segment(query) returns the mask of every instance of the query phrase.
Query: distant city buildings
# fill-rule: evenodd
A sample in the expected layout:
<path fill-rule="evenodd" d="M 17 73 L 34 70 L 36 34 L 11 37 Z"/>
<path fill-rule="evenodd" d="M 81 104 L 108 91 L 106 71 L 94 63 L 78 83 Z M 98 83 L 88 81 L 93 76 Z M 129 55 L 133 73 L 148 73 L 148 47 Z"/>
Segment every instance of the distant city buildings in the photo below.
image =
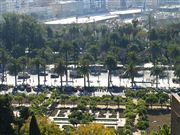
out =
<path fill-rule="evenodd" d="M 139 8 L 143 9 L 150 8 L 156 8 L 157 6 L 169 4 L 180 4 L 180 0 L 1 0 L 0 3 L 0 14 L 6 13 L 9 12 L 14 12 L 21 13 L 30 14 L 41 19 L 56 18 L 58 17 L 77 16 L 85 14 L 102 12 L 106 11 L 110 11 L 122 9 L 135 8 Z"/>

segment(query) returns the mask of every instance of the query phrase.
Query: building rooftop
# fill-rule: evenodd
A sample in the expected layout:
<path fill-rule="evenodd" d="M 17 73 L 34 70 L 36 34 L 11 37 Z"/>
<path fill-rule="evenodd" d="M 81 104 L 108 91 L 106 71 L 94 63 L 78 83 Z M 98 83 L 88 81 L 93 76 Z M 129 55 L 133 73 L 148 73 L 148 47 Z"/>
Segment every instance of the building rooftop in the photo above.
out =
<path fill-rule="evenodd" d="M 134 9 L 130 10 L 120 10 L 107 13 L 105 13 L 97 15 L 90 15 L 79 17 L 73 17 L 65 18 L 57 20 L 45 22 L 45 24 L 66 24 L 79 23 L 77 24 L 85 23 L 89 23 L 101 21 L 107 20 L 111 19 L 116 18 L 120 15 L 133 14 L 137 13 L 141 13 L 141 9 Z"/>

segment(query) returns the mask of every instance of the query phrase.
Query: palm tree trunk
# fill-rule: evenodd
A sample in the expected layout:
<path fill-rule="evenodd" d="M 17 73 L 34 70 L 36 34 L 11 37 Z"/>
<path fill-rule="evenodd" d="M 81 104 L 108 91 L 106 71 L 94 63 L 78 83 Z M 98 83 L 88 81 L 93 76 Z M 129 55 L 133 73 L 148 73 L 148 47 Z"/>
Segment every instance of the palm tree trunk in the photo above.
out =
<path fill-rule="evenodd" d="M 25 77 L 24 79 L 25 73 L 25 64 L 23 67 L 23 85 L 25 82 Z"/>
<path fill-rule="evenodd" d="M 68 59 L 68 52 L 66 50 L 66 73 L 65 71 L 66 77 L 66 85 L 68 85 L 68 71 L 67 66 L 68 68 L 68 61 L 67 63 Z"/>
<path fill-rule="evenodd" d="M 110 71 L 109 69 L 108 76 L 108 89 L 110 86 Z"/>
<path fill-rule="evenodd" d="M 4 64 L 2 64 L 2 85 L 4 82 L 5 74 L 4 76 L 5 72 Z"/>
<path fill-rule="evenodd" d="M 156 75 L 156 89 L 158 89 L 158 75 Z"/>
<path fill-rule="evenodd" d="M 86 76 L 84 74 L 84 89 L 86 86 Z"/>
<path fill-rule="evenodd" d="M 46 65 L 44 65 L 44 86 L 46 83 Z"/>
<path fill-rule="evenodd" d="M 133 86 L 134 81 L 134 77 L 131 77 L 131 86 L 133 89 L 134 84 Z"/>
<path fill-rule="evenodd" d="M 88 87 L 90 87 L 90 83 L 89 76 L 89 72 L 87 75 L 88 83 Z"/>
<path fill-rule="evenodd" d="M 60 75 L 61 83 L 61 89 L 63 85 L 62 83 L 63 79 L 62 81 L 62 74 Z"/>
<path fill-rule="evenodd" d="M 39 64 L 37 68 L 38 74 L 38 87 L 40 84 L 40 75 L 39 71 L 40 73 Z"/>
<path fill-rule="evenodd" d="M 17 86 L 17 74 L 15 72 L 15 86 Z"/>

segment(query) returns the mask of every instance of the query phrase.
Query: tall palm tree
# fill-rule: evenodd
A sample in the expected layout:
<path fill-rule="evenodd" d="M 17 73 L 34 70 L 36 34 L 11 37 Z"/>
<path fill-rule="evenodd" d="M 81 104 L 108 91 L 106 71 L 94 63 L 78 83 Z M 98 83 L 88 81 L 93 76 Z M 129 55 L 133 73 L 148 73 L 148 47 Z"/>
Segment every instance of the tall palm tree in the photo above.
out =
<path fill-rule="evenodd" d="M 4 50 L 6 49 L 1 48 L 0 51 L 0 63 L 2 67 L 2 76 L 1 83 L 3 84 L 5 77 L 5 69 L 9 58 L 8 53 Z"/>
<path fill-rule="evenodd" d="M 136 73 L 137 75 L 137 70 L 135 64 L 131 62 L 132 63 L 129 63 L 126 69 L 126 72 L 125 72 L 127 76 L 131 79 L 131 86 L 133 89 L 134 84 L 134 80 Z"/>
<path fill-rule="evenodd" d="M 41 63 L 43 68 L 44 76 L 44 84 L 45 86 L 46 78 L 46 66 L 49 62 L 50 64 L 51 59 L 52 61 L 52 56 L 53 54 L 51 49 L 49 48 L 44 48 L 40 49 L 38 53 L 42 61 L 42 63 Z"/>
<path fill-rule="evenodd" d="M 66 71 L 65 69 L 66 81 L 66 85 L 68 85 L 68 57 L 70 54 L 72 48 L 71 44 L 67 43 L 69 42 L 64 42 L 62 45 L 62 49 L 61 47 L 62 51 L 63 53 L 64 51 L 65 59 L 65 63 Z"/>
<path fill-rule="evenodd" d="M 18 59 L 13 58 L 12 60 L 11 58 L 10 64 L 8 66 L 9 73 L 10 75 L 14 75 L 15 79 L 15 86 L 17 86 L 17 78 L 18 72 L 22 71 L 21 70 L 21 67 L 19 63 Z"/>
<path fill-rule="evenodd" d="M 117 67 L 117 62 L 115 58 L 111 55 L 108 55 L 106 58 L 105 63 L 104 63 L 108 71 L 108 89 L 110 86 L 110 82 L 112 82 L 112 71 L 116 69 Z"/>
<path fill-rule="evenodd" d="M 32 65 L 34 65 L 36 67 L 38 80 L 38 87 L 40 84 L 40 68 L 42 65 L 42 59 L 41 58 L 37 56 L 37 58 L 36 56 L 33 60 L 32 58 Z"/>
<path fill-rule="evenodd" d="M 64 59 L 59 58 L 61 59 L 58 59 L 57 64 L 55 66 L 55 71 L 59 76 L 60 74 L 61 89 L 63 85 L 63 79 L 62 78 L 65 72 L 65 64 L 63 60 Z"/>
<path fill-rule="evenodd" d="M 158 84 L 159 76 L 163 74 L 163 69 L 162 68 L 158 66 L 154 66 L 151 71 L 151 75 L 155 76 L 156 78 L 156 88 L 158 88 Z"/>
<path fill-rule="evenodd" d="M 151 60 L 154 66 L 156 66 L 158 62 L 158 60 L 162 55 L 162 49 L 159 43 L 160 42 L 154 41 L 152 42 L 150 42 L 150 46 L 149 51 L 151 56 Z"/>
<path fill-rule="evenodd" d="M 25 77 L 24 79 L 26 69 L 29 62 L 26 56 L 23 56 L 19 57 L 19 63 L 21 67 L 23 74 L 23 85 L 25 82 Z"/>
<path fill-rule="evenodd" d="M 88 88 L 90 86 L 89 75 L 89 67 L 93 60 L 91 56 L 87 54 L 83 56 L 80 60 L 80 70 L 84 77 L 84 87 L 86 87 L 86 78 L 87 76 L 88 84 Z"/>

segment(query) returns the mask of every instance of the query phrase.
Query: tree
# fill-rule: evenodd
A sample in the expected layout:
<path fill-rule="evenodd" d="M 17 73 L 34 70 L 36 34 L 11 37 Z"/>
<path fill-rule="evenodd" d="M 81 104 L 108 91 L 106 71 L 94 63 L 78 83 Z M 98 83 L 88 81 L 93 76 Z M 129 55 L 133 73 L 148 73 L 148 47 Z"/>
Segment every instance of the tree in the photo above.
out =
<path fill-rule="evenodd" d="M 24 79 L 26 69 L 29 62 L 26 56 L 22 56 L 18 58 L 19 63 L 21 67 L 23 74 L 23 85 L 25 82 L 25 77 Z"/>
<path fill-rule="evenodd" d="M 171 135 L 171 131 L 169 126 L 167 125 L 163 125 L 161 128 L 160 125 L 158 131 L 152 133 L 152 135 Z"/>
<path fill-rule="evenodd" d="M 57 63 L 55 66 L 55 71 L 59 76 L 60 74 L 61 89 L 63 85 L 63 79 L 62 78 L 65 72 L 65 67 L 63 59 L 59 59 L 58 58 Z"/>
<path fill-rule="evenodd" d="M 93 61 L 92 63 L 93 59 L 89 54 L 85 54 L 85 56 L 84 54 L 80 60 L 80 70 L 81 72 L 84 76 L 84 89 L 86 86 L 86 78 L 87 76 L 88 83 L 88 87 L 90 87 L 89 72 L 90 72 L 89 69 L 90 71 L 89 67 L 91 63 L 92 65 Z"/>
<path fill-rule="evenodd" d="M 134 80 L 136 73 L 137 75 L 137 70 L 134 64 L 135 63 L 129 63 L 127 67 L 126 72 L 125 72 L 128 77 L 131 78 L 131 86 L 133 89 L 134 84 Z"/>
<path fill-rule="evenodd" d="M 43 135 L 63 135 L 63 134 L 59 127 L 54 123 L 50 121 L 48 117 L 44 116 L 36 116 L 37 120 L 37 123 L 39 127 L 40 134 Z M 30 127 L 31 118 L 29 117 L 25 122 L 20 130 L 20 135 L 28 135 L 30 134 L 29 125 Z M 38 134 L 34 134 L 32 135 L 36 135 Z"/>
<path fill-rule="evenodd" d="M 92 111 L 93 114 L 95 109 L 96 109 L 97 105 L 97 101 L 91 100 L 89 106 L 89 107 Z"/>
<path fill-rule="evenodd" d="M 116 135 L 114 130 L 109 128 L 107 128 L 104 126 L 100 124 L 86 124 L 84 125 L 80 125 L 82 126 L 78 127 L 78 129 L 73 132 L 72 135 Z"/>
<path fill-rule="evenodd" d="M 68 85 L 68 56 L 69 56 L 72 49 L 72 47 L 70 43 L 64 41 L 62 44 L 62 52 L 64 53 L 65 57 L 65 63 L 66 71 L 65 69 L 66 81 L 66 85 Z"/>
<path fill-rule="evenodd" d="M 36 118 L 34 114 L 33 114 L 31 119 L 29 131 L 29 135 L 41 135 L 40 130 L 38 126 Z"/>
<path fill-rule="evenodd" d="M 8 14 L 3 14 L 2 18 L 3 20 L 1 24 L 1 33 L 0 38 L 2 42 L 4 47 L 14 58 L 18 58 L 25 55 L 25 51 L 27 47 L 28 48 L 32 50 L 34 49 L 38 49 L 44 47 L 44 42 L 45 44 L 47 34 L 46 32 L 45 25 L 44 25 L 36 20 L 32 16 L 26 15 L 21 15 L 13 13 L 6 13 Z"/>
<path fill-rule="evenodd" d="M 18 72 L 22 71 L 21 70 L 21 67 L 19 61 L 18 60 L 14 58 L 15 59 L 11 59 L 11 62 L 8 66 L 9 73 L 10 75 L 14 75 L 15 81 L 15 86 L 17 86 L 17 78 Z"/>
<path fill-rule="evenodd" d="M 69 120 L 69 121 L 72 125 L 77 126 L 79 124 L 86 124 L 92 122 L 94 119 L 94 117 L 88 113 L 86 112 L 82 112 L 78 110 L 76 110 L 72 111 L 72 113 L 68 116 Z"/>
<path fill-rule="evenodd" d="M 105 103 L 106 107 L 106 109 L 108 109 L 109 103 L 111 100 L 111 98 L 109 97 L 103 97 L 103 102 Z"/>
<path fill-rule="evenodd" d="M 156 77 L 156 89 L 158 89 L 158 85 L 159 81 L 158 83 L 159 76 L 163 74 L 163 69 L 162 68 L 158 66 L 154 66 L 151 71 L 151 75 L 157 76 Z"/>
<path fill-rule="evenodd" d="M 162 93 L 164 92 L 160 92 L 157 94 L 160 105 L 161 103 L 161 108 L 163 104 L 168 102 L 169 97 L 168 94 Z"/>
<path fill-rule="evenodd" d="M 108 71 L 108 89 L 110 86 L 110 82 L 112 82 L 112 78 L 111 74 L 112 76 L 112 71 L 116 69 L 117 67 L 117 61 L 115 59 L 112 55 L 108 55 L 105 60 L 104 66 L 105 65 Z"/>
<path fill-rule="evenodd" d="M 159 43 L 160 42 L 154 41 L 152 42 L 150 42 L 150 46 L 149 51 L 151 56 L 151 60 L 154 66 L 156 66 L 158 62 L 158 60 L 162 55 L 162 49 Z"/>
<path fill-rule="evenodd" d="M 46 81 L 46 64 L 47 66 L 48 62 L 49 64 L 52 59 L 52 50 L 49 48 L 41 48 L 38 52 L 38 54 L 41 59 L 41 64 L 43 68 L 44 76 L 44 85 Z"/>
<path fill-rule="evenodd" d="M 118 96 L 114 97 L 116 99 L 114 99 L 118 106 L 118 110 L 120 108 L 120 104 L 121 104 L 123 100 L 122 97 Z"/>
<path fill-rule="evenodd" d="M 4 50 L 6 49 L 0 48 L 0 63 L 2 66 L 2 73 L 1 84 L 2 82 L 2 85 L 5 80 L 5 69 L 9 58 L 8 54 L 9 53 Z"/>
<path fill-rule="evenodd" d="M 33 60 L 32 58 L 32 64 L 35 65 L 37 71 L 38 83 L 38 87 L 40 84 L 40 68 L 42 64 L 42 59 L 41 58 L 37 56 L 37 58 L 36 56 Z"/>
<path fill-rule="evenodd" d="M 147 94 L 146 99 L 145 98 L 146 103 L 151 105 L 151 109 L 152 109 L 152 105 L 158 102 L 158 99 L 154 93 L 149 93 L 151 94 Z"/>
<path fill-rule="evenodd" d="M 0 95 L 0 134 L 3 135 L 14 135 L 14 130 L 12 124 L 15 122 L 14 119 L 13 111 L 11 105 L 11 98 L 7 95 Z"/>

